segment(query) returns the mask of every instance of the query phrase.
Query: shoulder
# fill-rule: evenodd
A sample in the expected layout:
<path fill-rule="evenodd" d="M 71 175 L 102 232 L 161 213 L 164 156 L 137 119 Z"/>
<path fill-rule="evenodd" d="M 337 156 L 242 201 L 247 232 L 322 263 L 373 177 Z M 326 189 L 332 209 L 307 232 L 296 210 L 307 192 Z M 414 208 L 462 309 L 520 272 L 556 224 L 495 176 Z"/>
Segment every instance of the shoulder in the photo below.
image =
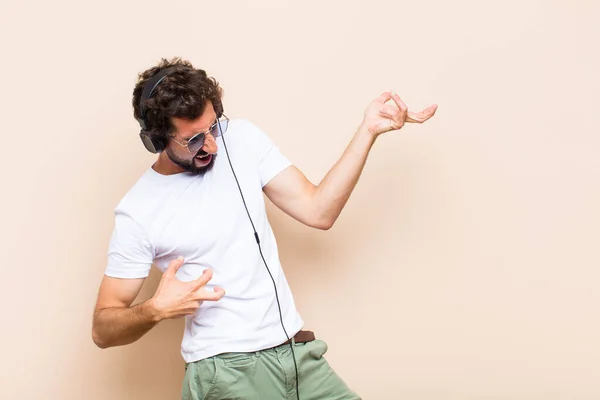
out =
<path fill-rule="evenodd" d="M 262 132 L 260 128 L 251 121 L 247 119 L 243 118 L 238 118 L 234 119 L 230 119 L 229 126 L 225 134 L 229 136 L 254 136 Z"/>
<path fill-rule="evenodd" d="M 230 137 L 237 142 L 242 142 L 244 146 L 251 148 L 260 148 L 271 144 L 271 140 L 267 133 L 261 128 L 259 126 L 248 119 L 242 118 L 238 118 L 230 120 L 228 129 L 225 134 L 228 138 Z"/>
<path fill-rule="evenodd" d="M 127 216 L 137 223 L 143 226 L 145 221 L 152 218 L 152 216 L 156 211 L 157 204 L 164 200 L 161 195 L 162 188 L 166 189 L 169 186 L 166 177 L 162 177 L 149 167 L 143 174 L 125 194 L 118 203 L 114 210 L 115 216 Z M 165 178 L 164 182 L 160 182 L 161 178 Z"/>

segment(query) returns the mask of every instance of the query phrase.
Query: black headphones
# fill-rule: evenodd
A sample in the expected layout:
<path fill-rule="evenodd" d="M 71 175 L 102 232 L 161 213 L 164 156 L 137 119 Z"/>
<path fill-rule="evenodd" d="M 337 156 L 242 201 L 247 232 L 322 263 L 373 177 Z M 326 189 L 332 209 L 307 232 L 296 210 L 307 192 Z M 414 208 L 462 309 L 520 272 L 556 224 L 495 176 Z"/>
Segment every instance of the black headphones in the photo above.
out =
<path fill-rule="evenodd" d="M 167 142 L 164 138 L 158 137 L 151 131 L 146 130 L 148 127 L 145 119 L 147 110 L 144 105 L 151 96 L 156 88 L 162 80 L 177 69 L 176 67 L 169 67 L 159 72 L 153 76 L 145 83 L 139 103 L 140 115 L 137 119 L 141 128 L 140 137 L 146 149 L 155 154 L 163 151 L 167 147 Z M 213 104 L 219 118 L 222 114 L 222 105 L 219 101 L 219 104 Z"/>
<path fill-rule="evenodd" d="M 140 100 L 139 109 L 140 107 L 140 117 L 137 119 L 141 128 L 140 137 L 146 149 L 152 153 L 158 153 L 163 151 L 166 147 L 166 143 L 163 138 L 159 138 L 150 131 L 147 130 L 147 125 L 145 120 L 146 112 L 144 105 L 151 96 L 158 85 L 165 77 L 176 69 L 174 66 L 161 71 L 150 78 L 144 87 Z"/>

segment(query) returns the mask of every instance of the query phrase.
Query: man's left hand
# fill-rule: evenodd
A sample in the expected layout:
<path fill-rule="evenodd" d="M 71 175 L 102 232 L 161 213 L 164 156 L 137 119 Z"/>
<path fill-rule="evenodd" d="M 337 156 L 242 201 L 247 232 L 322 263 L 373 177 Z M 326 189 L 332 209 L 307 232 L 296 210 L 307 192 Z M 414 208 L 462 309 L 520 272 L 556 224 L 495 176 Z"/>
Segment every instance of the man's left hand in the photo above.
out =
<path fill-rule="evenodd" d="M 369 133 L 376 137 L 385 132 L 401 129 L 406 122 L 413 123 L 423 123 L 432 117 L 435 113 L 437 109 L 437 104 L 432 105 L 417 113 L 410 112 L 405 104 L 397 94 L 393 92 L 385 92 L 377 98 L 366 108 L 361 126 L 366 129 Z M 393 100 L 394 104 L 386 104 L 389 100 Z"/>

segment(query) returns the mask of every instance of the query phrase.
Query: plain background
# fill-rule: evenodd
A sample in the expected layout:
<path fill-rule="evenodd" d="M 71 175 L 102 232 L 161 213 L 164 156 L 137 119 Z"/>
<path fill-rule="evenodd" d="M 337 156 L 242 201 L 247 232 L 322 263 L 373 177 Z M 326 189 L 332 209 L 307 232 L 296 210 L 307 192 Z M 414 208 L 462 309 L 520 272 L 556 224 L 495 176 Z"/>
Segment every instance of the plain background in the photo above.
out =
<path fill-rule="evenodd" d="M 356 190 L 333 230 L 323 232 L 304 227 L 269 204 L 269 215 L 280 245 L 282 262 L 307 327 L 329 343 L 328 359 L 339 374 L 366 399 L 600 399 L 599 180 L 600 6 L 598 0 L 410 1 L 139 1 L 3 1 L 0 9 L 2 177 L 0 389 L 1 399 L 175 399 L 179 396 L 184 364 L 179 353 L 183 321 L 165 321 L 133 345 L 100 351 L 91 341 L 91 316 L 105 264 L 115 205 L 155 158 L 143 149 L 132 114 L 131 95 L 137 74 L 166 57 L 181 56 L 216 77 L 225 90 L 224 103 L 229 116 L 247 118 L 262 128 L 314 183 L 318 183 L 344 150 L 370 101 L 385 90 L 395 90 L 414 112 L 436 102 L 440 108 L 432 121 L 381 136 L 375 145 Z M 160 277 L 154 270 L 138 301 L 151 297 Z"/>

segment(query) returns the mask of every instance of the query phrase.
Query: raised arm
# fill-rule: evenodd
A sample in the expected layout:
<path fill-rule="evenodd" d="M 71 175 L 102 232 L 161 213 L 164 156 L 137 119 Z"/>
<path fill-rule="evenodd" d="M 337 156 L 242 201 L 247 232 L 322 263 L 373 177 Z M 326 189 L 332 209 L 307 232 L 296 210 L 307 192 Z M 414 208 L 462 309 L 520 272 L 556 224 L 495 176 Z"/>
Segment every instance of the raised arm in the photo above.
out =
<path fill-rule="evenodd" d="M 406 122 L 415 123 L 423 123 L 434 115 L 437 109 L 437 105 L 433 105 L 418 113 L 409 112 L 406 106 L 394 92 L 386 92 L 373 101 L 365 111 L 363 120 L 357 131 L 341 157 L 326 175 L 319 185 L 312 184 L 298 168 L 291 166 L 280 173 L 263 188 L 264 192 L 273 203 L 289 215 L 306 225 L 320 229 L 329 229 L 336 221 L 356 185 L 364 167 L 370 150 L 378 136 L 385 132 L 401 129 Z M 385 104 L 392 98 L 395 104 Z"/>

